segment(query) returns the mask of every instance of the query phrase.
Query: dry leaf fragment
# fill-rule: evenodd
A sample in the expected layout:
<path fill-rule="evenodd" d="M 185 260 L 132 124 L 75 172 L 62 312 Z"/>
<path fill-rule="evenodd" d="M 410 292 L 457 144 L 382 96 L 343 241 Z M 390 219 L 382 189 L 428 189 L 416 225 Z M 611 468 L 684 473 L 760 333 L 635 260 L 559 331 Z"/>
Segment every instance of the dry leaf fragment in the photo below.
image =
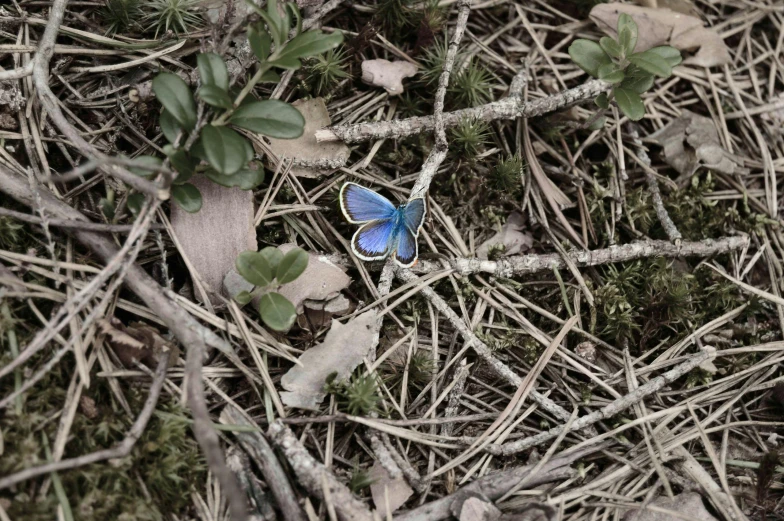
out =
<path fill-rule="evenodd" d="M 476 497 L 472 497 L 465 500 L 462 505 L 460 513 L 459 521 L 497 521 L 501 516 L 501 511 L 491 503 L 482 500 Z"/>
<path fill-rule="evenodd" d="M 702 21 L 698 18 L 663 8 L 651 8 L 619 3 L 597 4 L 591 11 L 590 17 L 602 31 L 613 37 L 617 36 L 617 21 L 621 12 L 630 15 L 638 25 L 638 40 L 634 52 L 641 52 L 656 46 L 667 44 L 684 51 L 697 51 L 695 55 L 685 59 L 683 63 L 704 67 L 720 66 L 731 62 L 729 51 L 722 38 L 716 31 L 703 27 Z"/>
<path fill-rule="evenodd" d="M 171 213 L 171 223 L 182 251 L 205 284 L 208 291 L 218 293 L 227 273 L 234 268 L 236 258 L 243 250 L 257 250 L 256 233 L 254 223 L 254 201 L 252 191 L 248 191 L 220 186 L 203 176 L 196 176 L 189 181 L 198 188 L 202 195 L 203 203 L 201 210 L 196 213 L 187 213 L 177 205 L 172 204 Z M 219 305 L 220 301 L 214 300 L 212 305 Z"/>
<path fill-rule="evenodd" d="M 506 223 L 502 226 L 501 231 L 480 245 L 477 249 L 476 256 L 481 259 L 487 259 L 490 248 L 496 245 L 504 245 L 504 255 L 515 255 L 527 250 L 533 246 L 533 238 L 529 232 L 522 231 L 525 227 L 525 219 L 523 215 L 518 212 L 512 212 L 509 216 Z"/>
<path fill-rule="evenodd" d="M 140 362 L 150 367 L 156 367 L 159 356 L 165 353 L 169 356 L 170 365 L 174 365 L 177 359 L 179 351 L 176 345 L 161 337 L 157 329 L 144 323 L 138 322 L 130 323 L 127 327 L 115 317 L 98 321 L 98 331 L 106 336 L 106 341 L 116 354 L 125 367 L 133 368 L 136 362 Z"/>
<path fill-rule="evenodd" d="M 356 317 L 345 324 L 333 320 L 332 326 L 323 342 L 308 350 L 299 357 L 300 364 L 293 367 L 282 377 L 281 384 L 285 391 L 280 393 L 283 403 L 291 407 L 316 410 L 325 397 L 324 386 L 328 376 L 336 372 L 338 381 L 347 378 L 375 346 L 378 341 L 377 333 L 378 323 L 376 310 L 371 310 Z"/>
<path fill-rule="evenodd" d="M 331 124 L 331 120 L 322 97 L 308 100 L 297 100 L 291 104 L 298 109 L 305 119 L 303 135 L 295 139 L 281 139 L 269 138 L 271 151 L 280 158 L 285 158 L 292 161 L 291 173 L 296 176 L 312 178 L 318 177 L 334 169 L 342 167 L 345 163 L 350 153 L 349 147 L 341 141 L 331 142 L 317 142 L 315 135 L 316 131 Z"/>
<path fill-rule="evenodd" d="M 676 495 L 671 499 L 665 496 L 658 497 L 650 503 L 653 506 L 670 511 L 671 513 L 659 511 L 647 510 L 630 510 L 622 517 L 623 521 L 672 521 L 681 520 L 685 518 L 703 521 L 717 521 L 717 518 L 712 515 L 704 506 L 701 496 L 695 492 L 689 492 Z"/>
<path fill-rule="evenodd" d="M 684 109 L 681 116 L 653 134 L 648 138 L 663 147 L 664 160 L 685 177 L 689 177 L 701 166 L 729 175 L 734 174 L 739 167 L 732 157 L 721 147 L 717 131 L 711 119 L 694 113 Z"/>
<path fill-rule="evenodd" d="M 306 270 L 296 280 L 280 287 L 278 291 L 294 304 L 300 314 L 303 309 L 304 300 L 330 300 L 338 296 L 340 291 L 348 287 L 351 280 L 342 269 L 335 265 L 324 255 L 319 255 L 309 252 L 309 261 Z M 284 254 L 296 246 L 290 244 L 285 244 L 278 247 Z"/>
<path fill-rule="evenodd" d="M 691 0 L 639 0 L 638 2 L 641 6 L 653 8 L 663 8 L 684 14 L 695 16 L 699 16 L 700 12 Z"/>
<path fill-rule="evenodd" d="M 375 60 L 364 60 L 362 63 L 362 81 L 369 85 L 384 88 L 390 96 L 398 95 L 405 91 L 401 80 L 415 75 L 417 71 L 417 67 L 412 63 L 405 61 L 390 61 L 383 59 L 377 59 Z"/>
<path fill-rule="evenodd" d="M 369 472 L 369 477 L 374 481 L 370 486 L 372 498 L 377 510 L 381 515 L 382 518 L 387 519 L 397 510 L 413 495 L 414 491 L 408 484 L 402 475 L 397 478 L 392 479 L 387 471 L 379 461 L 376 461 Z"/>

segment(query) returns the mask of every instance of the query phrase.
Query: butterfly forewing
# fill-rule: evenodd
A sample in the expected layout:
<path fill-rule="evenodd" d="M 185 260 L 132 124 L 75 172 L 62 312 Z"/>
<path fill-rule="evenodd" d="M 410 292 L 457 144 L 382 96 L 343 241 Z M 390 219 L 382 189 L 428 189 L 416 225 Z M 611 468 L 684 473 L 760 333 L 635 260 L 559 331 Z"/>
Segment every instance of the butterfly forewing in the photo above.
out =
<path fill-rule="evenodd" d="M 370 221 L 392 219 L 396 213 L 396 208 L 388 199 L 373 191 L 354 183 L 345 183 L 341 189 L 340 196 L 340 205 L 346 219 L 353 224 L 362 224 Z"/>
<path fill-rule="evenodd" d="M 365 224 L 359 228 L 352 238 L 352 248 L 355 254 L 362 260 L 377 260 L 382 259 L 388 256 L 392 249 L 395 229 L 395 221 L 391 219 L 376 220 Z"/>
<path fill-rule="evenodd" d="M 425 201 L 421 198 L 410 200 L 403 210 L 403 216 L 406 227 L 413 233 L 415 237 L 418 236 L 418 233 L 424 221 L 425 213 Z"/>

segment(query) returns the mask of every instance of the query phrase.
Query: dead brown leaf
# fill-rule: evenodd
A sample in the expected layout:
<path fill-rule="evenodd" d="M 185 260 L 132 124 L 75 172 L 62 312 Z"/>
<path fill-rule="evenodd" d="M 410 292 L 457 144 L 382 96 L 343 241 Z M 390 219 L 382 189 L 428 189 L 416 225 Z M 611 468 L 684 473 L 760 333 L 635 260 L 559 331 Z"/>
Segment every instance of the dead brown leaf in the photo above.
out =
<path fill-rule="evenodd" d="M 476 254 L 479 259 L 487 259 L 490 248 L 496 245 L 501 245 L 505 246 L 504 255 L 516 255 L 529 249 L 533 246 L 533 238 L 529 232 L 524 232 L 525 226 L 525 219 L 523 215 L 518 212 L 514 212 L 509 215 L 506 223 L 502 226 L 501 231 L 480 245 L 477 249 Z"/>
<path fill-rule="evenodd" d="M 405 61 L 391 61 L 383 59 L 377 59 L 373 60 L 364 60 L 361 65 L 362 69 L 362 81 L 369 85 L 384 88 L 391 97 L 403 93 L 404 89 L 402 79 L 414 76 L 417 72 L 417 67 L 412 63 Z"/>
<path fill-rule="evenodd" d="M 408 484 L 402 475 L 395 479 L 392 479 L 387 471 L 380 462 L 376 461 L 369 472 L 369 477 L 374 480 L 370 487 L 372 498 L 377 510 L 380 514 L 382 518 L 386 519 L 403 505 L 413 495 L 414 491 Z"/>
<path fill-rule="evenodd" d="M 316 255 L 309 251 L 309 261 L 306 269 L 301 276 L 292 282 L 281 286 L 278 291 L 296 306 L 298 313 L 302 312 L 305 300 L 322 301 L 329 301 L 339 296 L 339 292 L 348 287 L 351 280 L 342 269 L 334 264 L 324 255 Z M 285 244 L 278 247 L 285 254 L 296 246 L 290 244 Z"/>
<path fill-rule="evenodd" d="M 115 317 L 98 321 L 98 329 L 105 337 L 106 342 L 113 350 L 124 366 L 130 368 L 134 367 L 136 362 L 142 363 L 149 367 L 155 367 L 160 356 L 165 353 L 169 358 L 171 367 L 175 364 L 179 353 L 177 346 L 163 338 L 157 329 L 147 324 L 140 322 L 134 322 L 126 326 Z"/>
<path fill-rule="evenodd" d="M 285 391 L 280 393 L 281 400 L 289 407 L 317 410 L 326 395 L 324 388 L 327 377 L 334 373 L 339 381 L 349 377 L 354 369 L 360 364 L 377 342 L 378 315 L 375 309 L 364 313 L 343 324 L 335 320 L 332 325 L 323 342 L 308 350 L 299 357 L 300 364 L 293 367 L 281 378 L 281 384 Z"/>
<path fill-rule="evenodd" d="M 331 124 L 331 120 L 322 97 L 306 100 L 298 100 L 292 103 L 301 113 L 305 120 L 304 133 L 297 139 L 279 139 L 269 138 L 271 151 L 278 157 L 293 160 L 291 174 L 302 177 L 314 178 L 322 175 L 333 169 L 343 166 L 348 158 L 350 150 L 342 141 L 332 142 L 317 142 L 315 136 L 316 131 Z"/>
<path fill-rule="evenodd" d="M 632 17 L 638 26 L 638 39 L 635 51 L 640 52 L 656 46 L 668 44 L 682 51 L 697 51 L 695 55 L 685 59 L 683 63 L 703 67 L 720 66 L 731 62 L 729 51 L 720 35 L 714 30 L 703 27 L 702 21 L 698 18 L 664 8 L 651 8 L 619 3 L 597 4 L 591 11 L 590 17 L 602 31 L 613 37 L 617 36 L 617 21 L 620 14 L 625 13 Z"/>
<path fill-rule="evenodd" d="M 700 12 L 699 11 L 691 0 L 639 0 L 638 3 L 644 7 L 669 9 L 676 12 L 693 16 L 699 16 Z"/>
<path fill-rule="evenodd" d="M 684 109 L 681 116 L 653 134 L 648 139 L 662 146 L 664 159 L 669 164 L 685 177 L 689 177 L 701 166 L 732 176 L 739 168 L 733 157 L 726 152 L 721 146 L 718 133 L 712 120 Z"/>
<path fill-rule="evenodd" d="M 671 499 L 665 496 L 657 497 L 649 505 L 672 512 L 673 513 L 649 510 L 630 510 L 623 516 L 623 521 L 678 521 L 685 518 L 703 521 L 717 521 L 717 518 L 712 515 L 705 507 L 701 497 L 698 493 L 692 492 L 678 494 Z"/>

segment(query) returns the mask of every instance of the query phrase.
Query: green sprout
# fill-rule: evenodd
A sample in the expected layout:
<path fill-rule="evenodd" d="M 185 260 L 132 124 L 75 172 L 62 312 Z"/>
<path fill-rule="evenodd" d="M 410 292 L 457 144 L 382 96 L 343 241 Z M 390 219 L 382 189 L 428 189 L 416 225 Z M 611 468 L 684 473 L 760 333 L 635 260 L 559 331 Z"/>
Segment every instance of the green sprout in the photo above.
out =
<path fill-rule="evenodd" d="M 105 0 L 105 7 L 101 13 L 104 20 L 108 25 L 107 33 L 112 34 L 125 31 L 136 25 L 142 17 L 142 12 L 140 4 L 140 0 Z"/>
<path fill-rule="evenodd" d="M 345 70 L 345 61 L 347 57 L 345 51 L 341 50 L 333 49 L 324 54 L 316 56 L 309 65 L 309 77 L 314 86 L 314 92 L 316 96 L 320 96 L 326 93 L 333 88 L 342 80 L 350 76 Z"/>
<path fill-rule="evenodd" d="M 519 191 L 522 186 L 522 177 L 525 171 L 526 166 L 519 153 L 502 159 L 491 172 L 489 179 L 491 187 L 501 192 L 512 193 Z"/>
<path fill-rule="evenodd" d="M 634 122 L 644 117 L 645 107 L 640 95 L 653 87 L 655 77 L 666 78 L 672 76 L 672 68 L 681 63 L 682 59 L 680 51 L 670 46 L 659 46 L 640 52 L 634 52 L 638 39 L 638 28 L 631 16 L 623 13 L 619 16 L 617 27 L 618 38 L 614 39 L 606 36 L 601 38 L 598 43 L 584 39 L 576 39 L 568 49 L 569 55 L 578 66 L 590 75 L 613 85 L 609 94 L 601 93 L 594 101 L 601 110 L 591 121 L 597 122 L 603 111 L 608 109 L 611 102 L 615 102 L 624 115 Z"/>
<path fill-rule="evenodd" d="M 489 123 L 480 120 L 472 118 L 460 121 L 457 126 L 450 130 L 454 150 L 460 155 L 469 158 L 473 158 L 479 154 L 490 137 Z"/>
<path fill-rule="evenodd" d="M 144 16 L 144 20 L 148 23 L 147 30 L 155 30 L 156 38 L 160 32 L 165 33 L 171 31 L 176 34 L 187 33 L 199 27 L 203 24 L 203 18 L 195 11 L 200 5 L 199 0 L 152 0 L 145 6 L 150 12 Z"/>

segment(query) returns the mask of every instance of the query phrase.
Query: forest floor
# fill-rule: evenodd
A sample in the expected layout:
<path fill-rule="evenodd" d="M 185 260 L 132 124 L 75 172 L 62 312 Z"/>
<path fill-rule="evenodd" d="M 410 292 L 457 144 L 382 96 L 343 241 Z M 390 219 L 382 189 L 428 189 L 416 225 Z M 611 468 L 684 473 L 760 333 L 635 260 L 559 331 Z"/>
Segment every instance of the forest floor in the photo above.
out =
<path fill-rule="evenodd" d="M 665 44 L 681 48 L 684 60 L 641 95 L 645 116 L 633 122 L 618 90 L 602 110 L 593 99 L 610 88 L 577 66 L 568 52 L 575 40 L 614 36 L 618 5 L 586 0 L 377 0 L 373 3 L 302 0 L 303 28 L 343 35 L 340 45 L 254 82 L 259 46 L 245 33 L 261 16 L 238 0 L 10 0 L 0 10 L 0 520 L 393 519 L 400 521 L 767 519 L 784 519 L 784 487 L 778 450 L 784 434 L 784 254 L 779 173 L 784 173 L 784 5 L 776 0 L 650 0 L 626 5 L 638 27 L 638 47 Z M 175 156 L 144 169 L 143 161 L 172 152 L 155 77 L 167 70 L 195 92 L 206 81 L 199 53 L 214 53 L 226 62 L 232 96 L 248 84 L 247 98 L 293 102 L 305 118 L 304 135 L 291 143 L 242 129 L 252 148 L 252 189 L 222 188 L 208 180 L 203 161 L 189 191 L 170 181 Z M 416 265 L 360 260 L 349 244 L 357 226 L 346 221 L 339 199 L 346 181 L 371 188 L 398 204 L 421 197 L 427 203 Z M 310 255 L 304 275 L 277 288 L 297 309 L 293 325 L 278 327 L 263 302 L 237 303 L 221 284 L 239 251 L 297 245 Z M 197 129 L 213 110 L 200 90 Z M 211 165 L 233 160 L 229 144 L 218 161 L 206 150 Z"/>

